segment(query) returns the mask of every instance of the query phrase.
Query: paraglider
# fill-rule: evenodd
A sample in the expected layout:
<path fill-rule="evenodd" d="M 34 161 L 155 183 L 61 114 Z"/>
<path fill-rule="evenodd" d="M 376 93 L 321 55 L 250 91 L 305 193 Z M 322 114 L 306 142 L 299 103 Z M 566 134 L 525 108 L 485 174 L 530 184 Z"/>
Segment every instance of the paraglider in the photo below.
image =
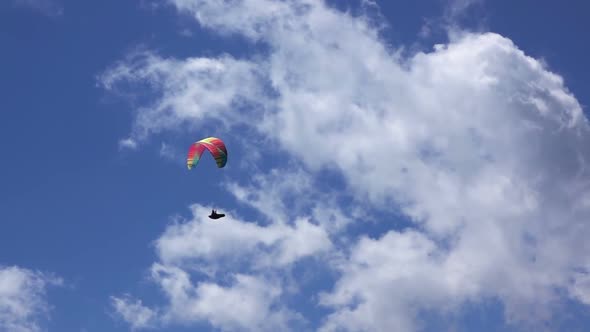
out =
<path fill-rule="evenodd" d="M 214 158 L 218 168 L 223 168 L 227 162 L 227 150 L 225 144 L 221 139 L 213 137 L 208 137 L 192 144 L 189 149 L 187 156 L 187 168 L 190 170 L 196 166 L 205 150 L 208 150 Z M 212 210 L 212 214 L 208 217 L 212 219 L 217 219 L 225 217 L 225 214 L 218 214 L 216 210 Z"/>

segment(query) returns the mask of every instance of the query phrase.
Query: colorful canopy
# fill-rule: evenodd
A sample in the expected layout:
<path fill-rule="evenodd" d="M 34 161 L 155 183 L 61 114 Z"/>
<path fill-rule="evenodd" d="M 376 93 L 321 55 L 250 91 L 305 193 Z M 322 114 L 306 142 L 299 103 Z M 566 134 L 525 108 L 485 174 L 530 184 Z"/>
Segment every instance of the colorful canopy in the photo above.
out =
<path fill-rule="evenodd" d="M 189 148 L 187 159 L 187 166 L 189 170 L 196 166 L 203 153 L 206 149 L 210 152 L 215 159 L 218 167 L 220 168 L 224 167 L 227 161 L 227 151 L 224 142 L 220 139 L 213 137 L 209 137 L 196 142 Z"/>

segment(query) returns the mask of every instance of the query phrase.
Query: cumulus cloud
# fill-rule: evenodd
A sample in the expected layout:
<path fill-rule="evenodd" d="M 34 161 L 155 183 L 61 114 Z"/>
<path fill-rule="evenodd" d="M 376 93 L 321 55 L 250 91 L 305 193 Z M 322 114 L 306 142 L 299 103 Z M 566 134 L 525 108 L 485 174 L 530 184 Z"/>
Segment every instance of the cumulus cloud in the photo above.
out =
<path fill-rule="evenodd" d="M 322 257 L 340 277 L 321 297 L 319 303 L 332 311 L 322 323 L 323 330 L 386 330 L 413 331 L 419 329 L 415 319 L 421 310 L 455 310 L 463 303 L 499 299 L 504 306 L 507 321 L 543 320 L 549 318 L 550 309 L 565 293 L 585 304 L 588 298 L 588 276 L 580 272 L 590 269 L 589 243 L 590 193 L 588 171 L 590 129 L 581 107 L 560 76 L 550 72 L 543 63 L 524 54 L 510 39 L 493 33 L 453 32 L 447 44 L 435 45 L 432 51 L 404 58 L 384 44 L 370 20 L 337 11 L 316 0 L 293 1 L 249 0 L 238 1 L 170 0 L 179 10 L 192 15 L 200 24 L 215 33 L 237 35 L 267 47 L 261 55 L 243 60 L 227 55 L 214 58 L 167 59 L 148 52 L 119 63 L 104 74 L 102 82 L 111 89 L 124 82 L 150 84 L 159 96 L 138 110 L 132 138 L 145 141 L 152 133 L 191 126 L 204 121 L 219 121 L 228 127 L 247 126 L 279 147 L 311 173 L 334 168 L 344 177 L 349 194 L 367 206 L 386 209 L 393 206 L 417 227 L 406 233 L 396 228 L 396 216 L 378 221 L 385 231 L 376 238 L 363 233 L 344 247 L 327 245 L 327 239 L 345 231 L 355 217 L 338 206 L 333 209 L 345 226 L 331 228 L 320 222 L 314 223 L 286 212 L 267 227 L 231 220 L 227 229 L 196 221 L 170 227 L 158 242 L 173 251 L 158 250 L 165 265 L 190 256 L 214 267 L 213 258 L 235 259 L 237 250 L 259 262 L 289 263 L 311 253 L 287 248 L 289 240 L 301 247 L 297 239 L 310 237 L 312 253 L 328 250 L 335 254 Z M 285 212 L 286 197 L 273 193 L 283 179 L 268 177 L 247 188 L 234 184 L 227 187 L 239 199 L 262 211 L 271 208 Z M 219 237 L 235 246 L 227 252 L 206 241 Z M 208 245 L 194 249 L 187 237 L 199 239 Z M 252 292 L 272 303 L 281 297 Z M 263 269 L 249 272 L 253 278 L 265 278 Z"/>
<path fill-rule="evenodd" d="M 6 331 L 23 332 L 33 332 L 42 330 L 38 322 L 48 317 L 50 307 L 46 300 L 46 287 L 52 285 L 57 285 L 63 283 L 60 279 L 26 269 L 20 268 L 15 266 L 9 267 L 0 267 L 0 330 Z"/>
<path fill-rule="evenodd" d="M 212 223 L 205 217 L 210 209 L 195 204 L 193 208 L 194 219 L 188 222 L 170 225 L 156 243 L 157 252 L 163 263 L 168 264 L 177 264 L 192 260 L 205 261 L 208 268 L 212 268 L 216 265 L 228 265 L 228 260 L 241 261 L 248 264 L 253 269 L 290 264 L 306 256 L 326 251 L 331 247 L 330 240 L 324 229 L 305 219 L 297 219 L 293 225 L 274 223 L 267 226 L 260 226 L 251 222 L 247 222 L 228 216 L 223 223 Z M 240 251 L 240 255 L 234 255 Z"/>
<path fill-rule="evenodd" d="M 223 222 L 213 223 L 206 218 L 209 208 L 194 204 L 192 208 L 193 219 L 187 221 L 172 223 L 156 242 L 159 261 L 152 266 L 150 280 L 160 286 L 168 300 L 168 307 L 153 310 L 145 306 L 138 300 L 133 300 L 128 297 L 112 297 L 113 305 L 116 312 L 135 329 L 160 325 L 205 321 L 224 330 L 235 330 L 286 331 L 293 327 L 288 323 L 301 321 L 299 316 L 280 303 L 284 281 L 272 272 L 288 270 L 290 266 L 300 260 L 328 252 L 331 247 L 331 242 L 324 229 L 304 219 L 296 220 L 293 225 L 275 223 L 263 226 L 237 219 L 229 215 Z M 197 282 L 193 282 L 194 276 L 200 276 Z"/>
<path fill-rule="evenodd" d="M 162 286 L 170 302 L 170 307 L 162 320 L 173 320 L 177 322 L 192 322 L 202 320 L 207 321 L 212 325 L 225 331 L 246 330 L 273 331 L 282 330 L 291 330 L 287 324 L 290 319 L 296 318 L 292 313 L 281 307 L 277 300 L 281 294 L 281 288 L 269 280 L 263 278 L 239 274 L 234 275 L 230 285 L 224 286 L 211 282 L 201 282 L 196 286 L 191 283 L 189 274 L 183 269 L 155 264 L 152 269 L 153 276 Z"/>
<path fill-rule="evenodd" d="M 417 329 L 414 322 L 419 310 L 431 307 L 441 309 L 455 298 L 461 298 L 463 292 L 470 292 L 468 285 L 447 284 L 442 269 L 441 257 L 437 253 L 436 245 L 422 234 L 413 231 L 405 233 L 390 232 L 381 239 L 376 240 L 365 237 L 360 240 L 353 249 L 350 258 L 339 267 L 344 271 L 343 276 L 336 284 L 333 292 L 322 294 L 321 301 L 323 305 L 340 308 L 327 318 L 322 330 L 332 331 L 344 328 L 355 331 L 365 331 L 369 330 L 382 331 L 390 330 L 401 331 L 412 331 Z M 357 307 L 351 308 L 352 303 Z"/>

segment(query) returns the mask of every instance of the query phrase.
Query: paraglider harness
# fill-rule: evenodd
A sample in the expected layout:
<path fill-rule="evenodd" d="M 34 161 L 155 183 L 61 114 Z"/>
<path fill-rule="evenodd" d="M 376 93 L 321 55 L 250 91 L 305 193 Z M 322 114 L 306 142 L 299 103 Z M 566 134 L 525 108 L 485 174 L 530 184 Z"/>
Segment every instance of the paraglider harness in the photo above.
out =
<path fill-rule="evenodd" d="M 224 215 L 226 214 L 218 214 L 216 210 L 212 210 L 211 215 L 208 216 L 209 218 L 214 219 L 218 219 L 226 216 Z"/>

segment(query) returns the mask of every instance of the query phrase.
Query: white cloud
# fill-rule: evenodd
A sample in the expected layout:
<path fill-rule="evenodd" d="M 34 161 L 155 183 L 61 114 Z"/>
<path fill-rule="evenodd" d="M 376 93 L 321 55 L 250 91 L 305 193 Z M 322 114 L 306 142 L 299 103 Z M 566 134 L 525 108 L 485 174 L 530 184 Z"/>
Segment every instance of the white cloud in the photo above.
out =
<path fill-rule="evenodd" d="M 250 178 L 251 182 L 247 188 L 235 182 L 229 183 L 226 187 L 237 200 L 256 209 L 275 222 L 286 223 L 289 217 L 286 215 L 289 211 L 285 197 L 287 194 L 298 197 L 306 193 L 306 198 L 293 203 L 300 203 L 309 202 L 315 194 L 312 190 L 311 177 L 303 171 L 295 169 L 273 169 L 265 173 L 256 173 Z"/>
<path fill-rule="evenodd" d="M 226 185 L 226 189 L 242 204 L 252 207 L 274 223 L 284 224 L 299 219 L 301 215 L 306 215 L 323 228 L 329 236 L 342 235 L 340 233 L 352 220 L 350 215 L 356 215 L 357 209 L 354 205 L 344 209 L 338 205 L 337 200 L 343 194 L 335 190 L 320 190 L 316 184 L 317 179 L 304 170 L 292 167 L 275 168 L 265 172 L 257 171 L 250 178 L 247 187 L 235 182 L 231 182 Z"/>
<path fill-rule="evenodd" d="M 585 304 L 590 305 L 590 274 L 587 272 L 582 273 L 580 272 L 574 276 L 573 286 L 571 288 L 572 295 L 578 299 Z"/>
<path fill-rule="evenodd" d="M 12 0 L 13 5 L 19 7 L 27 8 L 36 11 L 40 13 L 51 17 L 55 17 L 63 15 L 64 10 L 62 5 L 56 0 Z"/>
<path fill-rule="evenodd" d="M 195 121 L 222 121 L 226 126 L 247 125 L 285 150 L 312 172 L 326 168 L 338 169 L 345 178 L 351 195 L 378 208 L 394 206 L 419 226 L 419 231 L 400 233 L 395 230 L 395 218 L 380 221 L 387 234 L 374 240 L 363 236 L 349 248 L 326 247 L 341 254 L 338 260 L 325 259 L 342 274 L 341 279 L 322 298 L 322 304 L 334 310 L 324 324 L 323 329 L 416 331 L 415 314 L 424 309 L 450 310 L 463 302 L 499 298 L 505 306 L 507 320 L 545 320 L 552 305 L 566 289 L 572 297 L 587 304 L 587 277 L 575 271 L 590 269 L 590 228 L 586 221 L 590 216 L 588 124 L 579 104 L 559 76 L 551 72 L 539 61 L 527 56 L 507 38 L 493 33 L 453 33 L 447 45 L 437 45 L 433 51 L 402 58 L 384 45 L 367 19 L 356 18 L 327 7 L 321 2 L 253 0 L 230 2 L 198 0 L 170 1 L 216 33 L 235 34 L 268 46 L 269 54 L 245 60 L 225 56 L 217 58 L 165 59 L 149 54 L 120 63 L 104 76 L 107 88 L 122 79 L 153 84 L 162 97 L 139 111 L 133 137 L 145 140 L 150 134 Z M 236 232 L 211 230 L 209 224 L 194 221 L 170 228 L 159 242 L 169 241 L 169 254 L 160 249 L 160 257 L 228 258 L 239 249 L 258 258 L 303 257 L 305 252 L 288 249 L 286 234 L 294 241 L 309 228 L 315 236 L 344 230 L 310 223 L 283 212 L 277 223 L 265 226 L 228 221 Z M 267 177 L 248 188 L 233 184 L 227 188 L 239 199 L 262 211 L 285 211 L 285 198 L 273 191 L 279 179 Z M 231 244 L 224 249 L 206 241 L 214 237 Z M 200 238 L 206 246 L 195 248 L 187 238 Z M 270 251 L 259 251 L 259 244 L 279 243 Z M 270 84 L 273 94 L 264 93 Z M 302 224 L 286 225 L 296 219 Z"/>
<path fill-rule="evenodd" d="M 169 144 L 163 142 L 160 147 L 159 154 L 163 157 L 172 161 L 176 162 L 180 164 L 186 165 L 186 161 L 185 159 L 186 155 L 186 151 L 181 151 L 179 148 Z"/>
<path fill-rule="evenodd" d="M 278 301 L 282 290 L 270 280 L 259 277 L 237 274 L 232 277 L 231 285 L 225 287 L 211 282 L 202 282 L 195 286 L 191 283 L 189 274 L 181 269 L 157 264 L 152 267 L 153 277 L 162 287 L 170 302 L 170 307 L 163 318 L 164 321 L 184 322 L 207 321 L 215 327 L 228 331 L 256 330 L 261 331 L 283 331 L 290 330 L 287 323 L 297 317 L 282 307 Z"/>
<path fill-rule="evenodd" d="M 128 139 L 123 139 L 119 141 L 119 147 L 123 149 L 129 149 L 133 150 L 137 149 L 137 143 L 134 139 L 130 138 L 126 138 Z"/>
<path fill-rule="evenodd" d="M 475 6 L 483 4 L 485 0 L 449 0 L 446 7 L 447 13 L 451 18 L 455 18 L 460 15 L 464 13 L 471 8 Z"/>
<path fill-rule="evenodd" d="M 46 288 L 50 285 L 57 285 L 63 282 L 59 279 L 18 267 L 13 266 L 11 267 L 0 267 L 0 330 L 4 331 L 25 332 L 29 332 L 40 331 L 39 321 L 48 317 L 50 307 L 46 300 Z"/>
<path fill-rule="evenodd" d="M 112 306 L 122 319 L 130 324 L 133 330 L 150 328 L 153 327 L 154 321 L 157 314 L 151 309 L 144 306 L 140 300 L 135 300 L 135 301 L 128 296 L 124 297 L 111 297 Z"/>
<path fill-rule="evenodd" d="M 401 233 L 390 232 L 378 241 L 363 237 L 353 249 L 350 258 L 339 267 L 343 270 L 343 276 L 335 286 L 334 291 L 328 294 L 322 294 L 321 304 L 338 308 L 326 321 L 322 330 L 331 331 L 342 329 L 356 331 L 416 331 L 415 319 L 418 310 L 431 307 L 440 309 L 453 303 L 455 296 L 469 291 L 468 285 L 454 286 L 454 291 L 446 285 L 441 260 L 436 253 L 436 245 L 422 234 L 414 232 Z"/>
<path fill-rule="evenodd" d="M 248 61 L 237 60 L 229 56 L 224 56 L 217 59 L 196 58 L 185 61 L 163 58 L 150 52 L 138 52 L 131 55 L 126 62 L 121 62 L 103 74 L 99 79 L 104 88 L 115 91 L 119 82 L 127 80 L 131 82 L 146 83 L 145 89 L 153 89 L 164 94 L 163 98 L 157 101 L 150 107 L 139 110 L 131 137 L 121 141 L 121 146 L 133 148 L 149 135 L 165 130 L 180 128 L 195 128 L 204 118 L 215 119 L 226 125 L 230 125 L 238 121 L 249 121 L 247 116 L 240 114 L 241 100 L 251 98 L 263 101 L 264 96 L 256 79 L 258 68 Z"/>
<path fill-rule="evenodd" d="M 213 222 L 206 217 L 209 207 L 194 205 L 192 209 L 193 219 L 185 222 L 171 224 L 156 243 L 159 261 L 151 267 L 151 280 L 160 286 L 168 299 L 168 305 L 157 310 L 143 306 L 140 301 L 116 297 L 112 297 L 114 310 L 134 328 L 138 329 L 162 325 L 206 321 L 218 328 L 230 331 L 255 330 L 264 331 L 289 330 L 302 319 L 280 302 L 283 291 L 283 283 L 280 278 L 273 277 L 273 271 L 287 271 L 292 264 L 308 257 L 319 257 L 331 249 L 331 242 L 324 229 L 304 219 L 298 219 L 291 225 L 276 223 L 264 226 L 240 220 L 230 214 L 221 222 Z M 219 282 L 220 278 L 231 281 L 229 285 Z M 195 284 L 191 279 L 198 276 L 202 278 Z"/>
<path fill-rule="evenodd" d="M 192 260 L 205 262 L 208 268 L 223 266 L 229 266 L 238 262 L 246 263 L 253 269 L 274 266 L 288 265 L 307 256 L 328 251 L 331 245 L 330 240 L 324 229 L 311 223 L 305 219 L 297 219 L 293 226 L 274 223 L 267 226 L 260 226 L 254 223 L 242 221 L 230 214 L 219 223 L 213 223 L 206 217 L 210 209 L 206 207 L 196 205 L 192 207 L 193 219 L 187 222 L 171 225 L 157 241 L 156 246 L 158 254 L 163 263 L 168 265 L 189 264 Z M 234 255 L 237 251 L 241 255 Z"/>

